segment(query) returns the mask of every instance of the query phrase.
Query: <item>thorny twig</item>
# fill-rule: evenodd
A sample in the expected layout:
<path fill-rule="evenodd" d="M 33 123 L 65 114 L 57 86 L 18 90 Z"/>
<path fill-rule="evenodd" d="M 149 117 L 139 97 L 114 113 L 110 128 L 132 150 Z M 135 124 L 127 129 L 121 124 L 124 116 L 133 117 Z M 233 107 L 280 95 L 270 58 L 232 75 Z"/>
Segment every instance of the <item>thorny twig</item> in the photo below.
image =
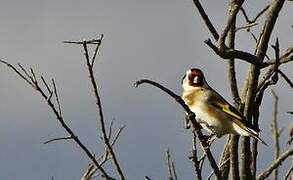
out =
<path fill-rule="evenodd" d="M 58 97 L 56 89 L 56 85 L 53 84 L 54 88 L 54 90 L 50 89 L 46 81 L 45 81 L 43 77 L 42 80 L 46 88 L 49 92 L 49 94 L 46 94 L 43 89 L 40 85 L 33 70 L 31 68 L 31 76 L 19 63 L 18 65 L 23 73 L 22 73 L 18 70 L 14 66 L 7 62 L 2 60 L 0 60 L 0 64 L 1 63 L 6 65 L 11 69 L 19 76 L 29 84 L 34 89 L 39 92 L 41 96 L 45 99 L 48 105 L 55 115 L 58 121 L 64 129 L 69 135 L 79 146 L 86 154 L 91 160 L 93 163 L 99 170 L 102 174 L 103 177 L 107 179 L 112 179 L 114 178 L 110 177 L 103 167 L 99 164 L 95 157 L 89 150 L 80 140 L 75 134 L 71 128 L 66 124 L 61 113 L 60 114 L 61 110 L 59 110 L 60 106 L 60 103 L 56 105 L 59 106 L 58 107 L 53 103 L 51 98 L 55 95 L 56 100 Z"/>
<path fill-rule="evenodd" d="M 102 42 L 103 34 L 100 39 L 93 40 L 87 41 L 86 40 L 77 42 L 67 41 L 63 43 L 68 43 L 79 44 L 83 46 L 87 69 L 89 74 L 90 81 L 93 89 L 94 96 L 96 100 L 97 109 L 99 116 L 99 123 L 101 128 L 103 140 L 112 158 L 111 158 L 119 176 L 121 180 L 124 180 L 125 178 L 121 168 L 116 157 L 115 153 L 107 136 L 107 134 L 104 117 L 102 107 L 101 100 L 98 92 L 98 88 L 95 77 L 93 71 L 95 58 L 98 51 L 101 43 Z M 90 58 L 89 54 L 88 47 L 89 44 L 93 44 L 95 45 L 95 49 L 92 57 Z"/>

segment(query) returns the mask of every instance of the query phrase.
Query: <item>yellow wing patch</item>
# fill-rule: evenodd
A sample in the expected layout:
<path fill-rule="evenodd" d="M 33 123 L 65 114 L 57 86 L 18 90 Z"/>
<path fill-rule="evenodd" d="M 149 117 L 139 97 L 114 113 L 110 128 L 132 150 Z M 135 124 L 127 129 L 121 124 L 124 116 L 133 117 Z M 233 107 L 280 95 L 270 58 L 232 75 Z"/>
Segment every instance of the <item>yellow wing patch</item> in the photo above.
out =
<path fill-rule="evenodd" d="M 222 110 L 226 113 L 237 119 L 243 119 L 243 116 L 232 106 L 228 104 L 223 106 L 222 105 Z"/>
<path fill-rule="evenodd" d="M 219 95 L 217 94 L 218 95 L 213 95 L 210 100 L 209 100 L 212 105 L 226 113 L 231 116 L 237 119 L 242 121 L 242 120 L 246 118 L 235 108 L 227 102 Z"/>

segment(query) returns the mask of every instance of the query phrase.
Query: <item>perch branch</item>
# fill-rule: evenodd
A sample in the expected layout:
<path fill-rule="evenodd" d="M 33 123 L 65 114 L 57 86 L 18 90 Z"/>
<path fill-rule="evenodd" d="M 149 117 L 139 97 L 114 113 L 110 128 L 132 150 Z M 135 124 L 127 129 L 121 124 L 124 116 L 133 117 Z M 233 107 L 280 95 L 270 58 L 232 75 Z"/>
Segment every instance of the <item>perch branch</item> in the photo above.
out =
<path fill-rule="evenodd" d="M 153 81 L 145 79 L 144 79 L 136 82 L 135 85 L 137 87 L 143 83 L 150 84 L 160 89 L 169 95 L 179 103 L 187 113 L 193 126 L 196 131 L 197 136 L 199 139 L 202 147 L 205 153 L 206 154 L 211 166 L 213 169 L 217 178 L 220 179 L 222 179 L 221 174 L 218 167 L 216 162 L 210 150 L 208 142 L 207 143 L 206 139 L 199 128 L 200 125 L 198 123 L 195 118 L 195 114 L 191 111 L 182 98 L 163 86 Z"/>

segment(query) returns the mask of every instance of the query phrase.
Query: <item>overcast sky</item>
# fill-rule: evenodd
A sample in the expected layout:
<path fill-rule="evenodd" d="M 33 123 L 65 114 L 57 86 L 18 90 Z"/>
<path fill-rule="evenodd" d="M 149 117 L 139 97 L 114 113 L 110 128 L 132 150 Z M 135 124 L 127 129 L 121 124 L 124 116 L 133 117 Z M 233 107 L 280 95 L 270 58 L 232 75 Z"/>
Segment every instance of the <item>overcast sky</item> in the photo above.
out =
<path fill-rule="evenodd" d="M 133 89 L 133 84 L 136 80 L 144 78 L 152 79 L 165 85 L 180 95 L 181 91 L 180 80 L 186 70 L 192 67 L 202 68 L 210 85 L 232 103 L 227 78 L 227 63 L 216 56 L 202 41 L 211 37 L 198 14 L 191 0 L 126 0 L 122 1 L 92 0 L 83 1 L 55 0 L 48 1 L 30 0 L 23 1 L 11 0 L 1 0 L 0 13 L 0 57 L 13 64 L 20 63 L 26 67 L 33 67 L 36 73 L 56 80 L 66 121 L 89 148 L 98 155 L 103 151 L 97 132 L 97 116 L 83 57 L 81 47 L 62 44 L 63 40 L 77 40 L 98 38 L 102 32 L 105 35 L 96 64 L 95 73 L 97 78 L 106 120 L 109 122 L 114 119 L 116 128 L 126 124 L 126 128 L 115 147 L 119 160 L 128 179 L 143 179 L 146 174 L 154 179 L 166 179 L 167 171 L 165 163 L 165 152 L 169 147 L 175 163 L 179 179 L 192 179 L 194 176 L 192 164 L 188 159 L 191 149 L 191 132 L 183 128 L 184 111 L 168 97 L 153 87 L 145 86 Z M 79 179 L 89 162 L 87 158 L 77 145 L 69 141 L 60 141 L 45 146 L 43 142 L 51 138 L 65 136 L 64 132 L 42 98 L 18 77 L 4 66 L 0 66 L 0 111 L 1 115 L 0 136 L 0 178 L 8 180 L 17 179 L 71 179 Z M 293 42 L 292 18 L 293 14 L 292 2 L 286 2 L 272 36 L 271 45 L 278 36 L 282 52 Z M 292 90 L 280 77 L 279 86 L 273 87 L 280 96 L 279 111 L 280 127 L 286 127 L 281 137 L 283 150 L 288 137 L 287 127 L 292 118 L 286 112 L 292 109 Z M 269 144 L 273 143 L 270 131 L 270 125 L 272 110 L 272 97 L 269 91 L 265 95 L 260 118 L 261 137 Z M 203 3 L 218 31 L 222 30 L 226 17 L 227 1 L 218 1 L 208 0 Z M 255 46 L 253 38 L 244 30 L 237 37 L 237 48 L 252 52 Z M 258 169 L 262 169 L 270 163 L 273 157 L 271 147 L 260 146 L 259 157 L 261 161 Z M 247 1 L 244 5 L 251 18 L 270 1 Z M 247 69 L 247 63 L 237 63 L 237 77 L 241 86 Z M 222 148 L 225 137 L 212 144 L 217 160 Z M 293 78 L 292 64 L 280 67 L 289 77 Z M 255 27 L 252 31 L 258 36 L 259 28 Z M 241 16 L 238 25 L 245 24 Z M 273 52 L 270 47 L 268 55 L 273 57 Z M 284 163 L 282 168 L 288 169 L 288 163 Z"/>

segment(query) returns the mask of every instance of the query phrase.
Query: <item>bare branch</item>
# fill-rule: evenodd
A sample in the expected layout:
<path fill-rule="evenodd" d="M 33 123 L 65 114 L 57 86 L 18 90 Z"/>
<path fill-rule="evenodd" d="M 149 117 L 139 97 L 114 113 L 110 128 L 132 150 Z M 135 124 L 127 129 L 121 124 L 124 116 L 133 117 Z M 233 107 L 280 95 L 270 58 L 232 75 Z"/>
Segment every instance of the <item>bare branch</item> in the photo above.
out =
<path fill-rule="evenodd" d="M 272 135 L 274 140 L 275 154 L 275 160 L 279 157 L 280 151 L 280 142 L 279 144 L 280 131 L 278 127 L 277 117 L 278 111 L 278 99 L 279 99 L 275 92 L 272 89 L 271 92 L 274 98 L 274 108 L 272 121 L 271 126 Z M 278 168 L 276 168 L 273 173 L 273 179 L 277 180 L 278 178 Z"/>
<path fill-rule="evenodd" d="M 175 180 L 177 180 L 177 175 L 175 166 L 175 162 L 173 160 L 172 163 L 172 168 L 174 179 Z"/>
<path fill-rule="evenodd" d="M 285 80 L 290 86 L 292 88 L 293 88 L 293 84 L 291 80 L 280 70 L 278 68 L 278 72 Z"/>
<path fill-rule="evenodd" d="M 149 176 L 145 176 L 145 179 L 150 180 L 152 180 Z"/>
<path fill-rule="evenodd" d="M 66 140 L 73 139 L 73 137 L 69 136 L 66 137 L 54 138 L 44 142 L 43 144 L 48 144 L 52 142 L 62 140 Z"/>
<path fill-rule="evenodd" d="M 45 99 L 48 105 L 55 115 L 58 121 L 64 129 L 69 135 L 69 137 L 71 137 L 86 154 L 92 161 L 102 174 L 102 176 L 106 178 L 107 179 L 113 179 L 113 178 L 109 176 L 105 170 L 100 165 L 97 161 L 95 157 L 89 150 L 80 140 L 75 134 L 71 128 L 66 124 L 61 114 L 59 114 L 57 109 L 51 100 L 52 93 L 49 96 L 45 94 L 43 90 L 38 84 L 37 79 L 34 78 L 30 76 L 24 68 L 19 64 L 19 66 L 25 74 L 26 75 L 24 75 L 19 71 L 12 65 L 2 60 L 0 62 L 1 63 L 6 65 L 16 73 L 23 79 L 33 87 L 33 89 L 34 89 L 39 92 L 41 96 Z M 29 75 L 30 81 L 26 78 L 24 77 Z M 53 91 L 51 90 L 50 90 L 51 92 Z"/>
<path fill-rule="evenodd" d="M 100 98 L 96 81 L 93 71 L 94 60 L 92 58 L 92 62 L 90 62 L 90 58 L 88 53 L 87 42 L 89 41 L 83 41 L 82 43 L 84 51 L 85 58 L 90 80 L 93 90 L 94 96 L 96 100 L 97 110 L 100 118 L 99 121 L 102 133 L 102 135 L 104 142 L 108 149 L 113 161 L 113 163 L 119 175 L 121 180 L 124 180 L 125 178 L 121 168 L 116 157 L 116 156 L 107 136 L 107 135 L 104 118 L 101 101 Z M 98 40 L 96 40 L 96 42 L 100 42 L 101 44 L 101 39 Z M 100 44 L 98 43 L 96 48 L 97 49 Z"/>
<path fill-rule="evenodd" d="M 247 15 L 246 12 L 242 6 L 240 10 L 242 12 L 245 19 L 248 24 L 255 23 L 260 16 L 262 15 L 269 9 L 270 5 L 270 4 L 268 5 L 264 8 L 256 15 L 254 19 L 250 20 Z"/>
<path fill-rule="evenodd" d="M 287 49 L 284 54 L 281 55 L 279 59 L 279 63 L 281 64 L 285 64 L 293 61 L 293 47 L 291 47 Z M 274 65 L 276 61 L 277 60 L 269 60 L 271 61 L 267 61 L 262 64 L 262 68 L 265 68 L 271 65 Z"/>
<path fill-rule="evenodd" d="M 293 171 L 293 165 L 292 165 L 286 174 L 284 178 L 284 180 L 288 180 Z M 291 178 L 292 178 L 292 177 L 291 176 Z"/>
<path fill-rule="evenodd" d="M 87 40 L 81 41 L 63 41 L 63 43 L 68 44 L 77 44 L 82 45 L 84 41 L 86 44 L 91 44 L 96 45 L 101 44 L 101 39 L 93 39 L 91 40 L 85 41 Z"/>
<path fill-rule="evenodd" d="M 87 168 L 85 172 L 81 178 L 81 180 L 92 180 L 94 177 L 94 173 L 95 175 L 96 170 L 95 166 L 90 164 Z"/>
<path fill-rule="evenodd" d="M 196 176 L 198 180 L 202 180 L 202 175 L 201 170 L 202 170 L 200 166 L 200 161 L 198 160 L 197 151 L 196 139 L 196 135 L 194 131 L 193 133 L 192 150 L 192 157 L 189 158 L 193 161 L 194 168 L 196 173 Z"/>
<path fill-rule="evenodd" d="M 229 12 L 230 10 L 230 12 L 227 23 L 220 36 L 218 40 L 218 46 L 220 51 L 224 51 L 225 46 L 225 42 L 228 32 L 232 26 L 235 26 L 235 20 L 240 8 L 241 8 L 242 4 L 243 4 L 244 0 L 243 0 L 234 1 L 233 6 L 230 6 Z"/>
<path fill-rule="evenodd" d="M 205 11 L 202 6 L 199 0 L 193 0 L 193 1 L 199 12 L 207 27 L 213 36 L 213 38 L 217 41 L 219 39 L 219 35 L 214 27 Z"/>
<path fill-rule="evenodd" d="M 41 79 L 46 88 L 50 95 L 51 94 L 52 94 L 51 88 L 49 87 L 46 81 L 42 75 L 41 78 Z"/>
<path fill-rule="evenodd" d="M 60 115 L 61 116 L 62 116 L 62 112 L 59 98 L 57 91 L 56 85 L 54 79 L 52 79 L 52 81 L 54 92 L 56 99 L 57 103 L 58 111 Z"/>
<path fill-rule="evenodd" d="M 231 179 L 235 179 L 236 180 L 240 179 L 239 174 L 239 169 L 238 152 L 238 147 L 239 137 L 238 135 L 234 135 L 231 137 L 230 150 L 230 161 L 231 175 Z"/>
<path fill-rule="evenodd" d="M 30 85 L 33 87 L 35 86 L 21 73 L 20 72 L 19 70 L 18 70 L 13 66 L 5 61 L 1 59 L 0 58 L 0 63 L 4 64 L 5 65 L 9 67 L 7 68 L 10 68 L 12 70 L 24 80 Z"/>
<path fill-rule="evenodd" d="M 166 153 L 166 157 L 168 172 L 168 179 L 170 180 L 174 180 L 174 176 L 173 175 L 171 162 L 170 157 L 170 150 L 168 149 Z"/>
<path fill-rule="evenodd" d="M 230 134 L 226 140 L 223 150 L 221 154 L 220 159 L 218 163 L 219 164 L 223 164 L 227 159 L 231 160 L 230 157 L 230 150 L 229 152 L 230 146 L 231 136 Z M 225 167 L 221 169 L 221 172 L 223 179 L 227 179 L 229 178 L 230 164 L 226 164 L 228 165 L 226 166 Z"/>
<path fill-rule="evenodd" d="M 254 55 L 247 52 L 231 49 L 226 49 L 222 51 L 216 46 L 212 43 L 210 39 L 209 39 L 204 42 L 214 51 L 214 52 L 222 58 L 225 59 L 232 59 L 230 58 L 242 60 L 247 62 L 256 66 L 261 66 L 261 64 L 259 60 L 259 58 Z"/>
<path fill-rule="evenodd" d="M 236 32 L 240 30 L 246 29 L 247 30 L 251 29 L 250 28 L 255 26 L 259 24 L 257 23 L 252 23 L 242 26 L 239 27 L 234 30 Z"/>
<path fill-rule="evenodd" d="M 121 133 L 124 129 L 126 126 L 125 124 L 124 126 L 120 127 L 117 132 L 113 139 L 112 144 L 111 142 L 111 146 L 114 146 L 118 139 Z"/>
<path fill-rule="evenodd" d="M 230 159 L 229 158 L 227 159 L 221 164 L 219 166 L 220 169 L 223 169 L 229 161 Z M 208 175 L 207 179 L 210 180 L 210 179 L 214 173 L 214 171 L 213 171 Z"/>
<path fill-rule="evenodd" d="M 96 46 L 92 57 L 91 60 L 91 66 L 93 66 L 96 58 L 96 56 L 98 52 L 100 46 L 104 36 L 102 33 L 101 36 L 98 42 L 99 42 Z"/>
<path fill-rule="evenodd" d="M 266 178 L 277 168 L 281 165 L 283 161 L 287 159 L 288 157 L 293 155 L 293 147 L 292 147 L 280 155 L 277 159 L 272 162 L 270 166 L 265 169 L 262 173 L 257 176 L 257 180 L 262 180 Z"/>
<path fill-rule="evenodd" d="M 282 8 L 285 1 L 286 0 L 280 0 L 276 1 L 272 1 L 267 11 L 268 11 L 264 25 L 261 33 L 258 39 L 258 42 L 256 46 L 257 51 L 256 52 L 256 56 L 262 60 L 265 56 L 267 51 L 268 46 L 272 31 L 275 25 L 278 15 Z"/>

